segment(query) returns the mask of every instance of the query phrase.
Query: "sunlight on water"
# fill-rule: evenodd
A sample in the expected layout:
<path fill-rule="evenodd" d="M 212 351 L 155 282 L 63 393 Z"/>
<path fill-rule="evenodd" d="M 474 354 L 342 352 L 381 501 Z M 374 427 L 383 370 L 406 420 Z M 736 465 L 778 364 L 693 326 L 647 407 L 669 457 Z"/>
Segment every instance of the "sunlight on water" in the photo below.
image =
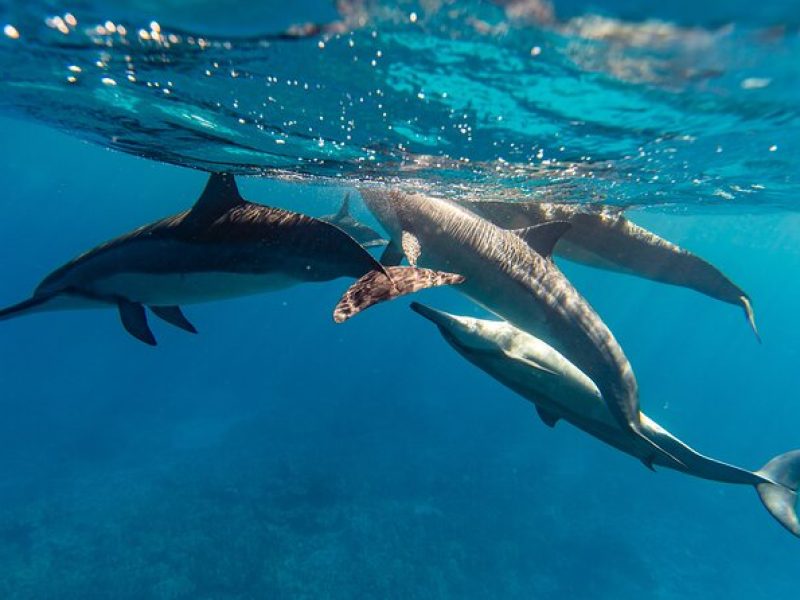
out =
<path fill-rule="evenodd" d="M 410 186 L 455 196 L 518 198 L 530 196 L 626 204 L 762 204 L 792 207 L 798 132 L 797 32 L 761 26 L 682 26 L 656 20 L 632 22 L 590 14 L 561 19 L 547 2 L 449 2 L 438 4 L 343 2 L 331 21 L 298 25 L 267 33 L 223 36 L 150 19 L 149 12 L 124 11 L 124 22 L 104 16 L 104 3 L 85 3 L 73 13 L 44 1 L 5 11 L 8 21 L 0 49 L 3 109 L 55 125 L 104 146 L 183 166 L 285 177 L 404 181 Z"/>

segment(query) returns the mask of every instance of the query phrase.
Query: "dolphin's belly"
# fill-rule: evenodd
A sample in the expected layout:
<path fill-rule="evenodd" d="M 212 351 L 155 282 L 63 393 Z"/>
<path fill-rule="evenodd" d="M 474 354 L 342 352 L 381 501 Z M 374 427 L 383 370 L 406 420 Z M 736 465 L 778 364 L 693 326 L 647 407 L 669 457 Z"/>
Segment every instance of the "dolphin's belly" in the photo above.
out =
<path fill-rule="evenodd" d="M 247 295 L 251 295 L 284 289 L 302 282 L 282 273 L 259 274 L 220 272 L 200 272 L 194 273 L 156 274 L 152 273 L 124 273 L 116 274 L 92 283 L 89 290 L 103 297 L 120 296 L 145 305 L 164 306 L 199 303 Z"/>
<path fill-rule="evenodd" d="M 522 369 L 515 373 L 512 368 L 501 375 L 493 375 L 531 402 L 614 448 L 640 460 L 649 459 L 652 453 L 627 431 L 622 429 L 599 394 L 562 374 L 563 379 L 559 382 L 554 380 L 547 386 L 532 378 L 530 369 Z M 749 481 L 747 473 L 702 456 L 682 442 L 643 413 L 640 413 L 642 433 L 685 463 L 687 469 L 680 469 L 695 476 L 715 480 L 740 483 Z M 675 463 L 658 454 L 654 459 L 654 464 L 675 469 Z"/>
<path fill-rule="evenodd" d="M 481 306 L 517 327 L 546 341 L 552 345 L 557 346 L 550 331 L 549 319 L 544 306 L 532 293 L 508 282 L 484 288 L 478 280 L 471 285 L 467 285 L 470 277 L 466 276 L 463 292 Z"/>
<path fill-rule="evenodd" d="M 635 437 L 621 428 L 596 390 L 564 372 L 556 372 L 549 382 L 548 376 L 505 360 L 488 362 L 473 361 L 481 368 L 535 405 L 622 452 L 641 460 L 652 458 L 649 449 L 643 447 Z M 640 413 L 642 432 L 647 438 L 656 442 L 685 464 L 685 468 L 679 470 L 673 461 L 660 455 L 654 457 L 654 464 L 683 471 L 693 476 L 716 481 L 753 484 L 755 479 L 752 473 L 707 457 L 694 450 L 644 414 Z"/>
<path fill-rule="evenodd" d="M 622 430 L 600 395 L 588 387 L 560 373 L 548 385 L 541 379 L 548 378 L 546 374 L 538 377 L 533 375 L 530 369 L 511 366 L 507 360 L 504 364 L 492 365 L 496 368 L 480 365 L 495 378 L 535 405 L 607 444 L 638 459 L 644 459 L 650 452 L 644 452 L 640 443 L 627 432 Z M 651 427 L 660 434 L 670 435 L 642 414 L 643 425 L 647 436 L 651 431 Z M 671 461 L 663 463 L 656 458 L 656 463 L 671 466 Z"/>
<path fill-rule="evenodd" d="M 591 379 L 582 380 L 552 365 L 545 365 L 551 372 L 535 370 L 525 365 L 517 365 L 506 359 L 495 365 L 480 365 L 496 378 L 532 402 L 571 422 L 579 421 L 594 424 L 598 427 L 607 428 L 623 433 Z M 545 364 L 539 357 L 533 356 L 528 359 L 539 364 Z"/>
<path fill-rule="evenodd" d="M 624 260 L 616 260 L 611 252 L 601 253 L 581 242 L 582 240 L 575 241 L 563 238 L 558 243 L 555 252 L 558 256 L 573 262 L 596 268 L 628 274 L 640 276 L 648 276 L 639 270 L 634 269 Z"/>

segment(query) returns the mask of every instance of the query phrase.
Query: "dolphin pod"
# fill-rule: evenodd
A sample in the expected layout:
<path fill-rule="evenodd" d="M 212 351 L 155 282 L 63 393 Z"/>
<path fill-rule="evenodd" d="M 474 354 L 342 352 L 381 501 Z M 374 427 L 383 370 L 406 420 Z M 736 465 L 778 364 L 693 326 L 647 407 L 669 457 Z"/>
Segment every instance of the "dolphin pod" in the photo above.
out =
<path fill-rule="evenodd" d="M 370 210 L 389 233 L 390 241 L 381 261 L 388 265 L 398 264 L 405 256 L 411 265 L 458 273 L 466 278 L 459 290 L 485 308 L 522 329 L 540 336 L 567 356 L 597 384 L 609 409 L 621 427 L 633 433 L 648 450 L 643 456 L 643 462 L 650 467 L 658 455 L 676 460 L 654 440 L 646 437 L 641 431 L 637 383 L 631 365 L 612 333 L 590 305 L 571 284 L 550 258 L 553 247 L 571 225 L 562 221 L 551 221 L 516 232 L 500 228 L 458 204 L 429 196 L 369 188 L 360 192 Z"/>
<path fill-rule="evenodd" d="M 497 225 L 506 229 L 520 230 L 541 223 L 556 220 L 569 222 L 572 226 L 557 242 L 554 253 L 571 261 L 598 268 L 618 271 L 660 282 L 693 289 L 712 298 L 741 307 L 756 337 L 760 341 L 751 300 L 747 294 L 714 266 L 688 251 L 633 223 L 622 215 L 621 211 L 608 207 L 587 207 L 583 205 L 553 203 L 485 201 L 467 201 L 461 204 Z"/>
<path fill-rule="evenodd" d="M 342 299 L 344 308 L 335 310 L 337 315 L 343 311 L 360 311 L 376 303 L 428 287 L 460 283 L 462 276 L 416 268 L 384 267 L 349 235 L 335 225 L 297 213 L 247 202 L 240 196 L 234 177 L 226 174 L 212 174 L 201 196 L 191 209 L 144 226 L 90 250 L 47 276 L 29 299 L 0 311 L 0 320 L 40 311 L 100 307 L 117 307 L 123 327 L 133 336 L 148 345 L 156 345 L 156 340 L 148 324 L 145 307 L 162 320 L 194 334 L 196 330 L 179 306 L 282 289 L 304 282 L 321 282 L 343 277 L 359 279 Z"/>
<path fill-rule="evenodd" d="M 758 471 L 748 471 L 699 454 L 641 413 L 637 383 L 630 363 L 608 327 L 552 261 L 553 250 L 574 261 L 690 288 L 742 308 L 757 335 L 750 298 L 711 264 L 609 211 L 591 212 L 567 205 L 453 201 L 377 188 L 361 189 L 362 200 L 387 232 L 389 240 L 351 217 L 347 195 L 337 213 L 317 219 L 302 214 L 252 203 L 242 199 L 232 175 L 215 172 L 191 209 L 136 229 L 84 253 L 47 276 L 28 299 L 0 311 L 0 321 L 38 311 L 108 307 L 117 308 L 124 329 L 140 341 L 155 345 L 146 310 L 168 323 L 192 333 L 197 331 L 181 310 L 182 305 L 279 290 L 296 285 L 347 277 L 356 279 L 334 307 L 333 320 L 339 324 L 375 304 L 428 288 L 450 284 L 503 320 L 493 321 L 454 316 L 414 302 L 411 308 L 435 324 L 449 344 L 465 358 L 534 404 L 542 421 L 553 427 L 560 418 L 652 467 L 659 465 L 713 481 L 754 486 L 768 511 L 789 531 L 800 538 L 797 504 L 800 481 L 800 449 L 776 457 Z M 387 245 L 379 262 L 365 249 Z"/>
<path fill-rule="evenodd" d="M 503 321 L 494 321 L 453 315 L 414 302 L 411 308 L 436 325 L 444 338 L 458 353 L 498 381 L 534 404 L 542 421 L 551 428 L 562 419 L 617 449 L 643 460 L 641 447 L 628 431 L 621 429 L 609 411 L 597 386 L 582 370 L 546 342 Z M 695 451 L 641 413 L 641 432 L 678 459 L 679 463 L 656 456 L 653 463 L 677 470 L 696 477 L 724 483 L 749 485 L 754 486 L 765 507 L 776 520 L 794 535 L 800 537 L 800 522 L 797 511 L 798 491 L 800 484 L 800 449 L 776 456 L 758 471 L 750 471 L 709 458 Z"/>

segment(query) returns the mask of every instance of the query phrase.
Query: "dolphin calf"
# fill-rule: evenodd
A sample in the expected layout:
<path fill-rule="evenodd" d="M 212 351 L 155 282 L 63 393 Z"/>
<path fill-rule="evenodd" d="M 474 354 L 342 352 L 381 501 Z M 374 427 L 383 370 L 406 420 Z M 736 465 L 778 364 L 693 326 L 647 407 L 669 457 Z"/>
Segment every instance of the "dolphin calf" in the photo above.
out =
<path fill-rule="evenodd" d="M 191 209 L 144 226 L 92 249 L 48 275 L 39 285 L 30 299 L 0 311 L 0 320 L 40 311 L 78 308 L 117 307 L 123 327 L 137 339 L 149 345 L 156 345 L 156 340 L 148 324 L 145 307 L 162 320 L 192 333 L 197 331 L 184 315 L 179 305 L 203 302 L 282 289 L 304 282 L 321 282 L 343 277 L 359 279 L 342 299 L 346 306 L 362 310 L 375 303 L 428 287 L 461 282 L 461 276 L 418 269 L 396 269 L 384 267 L 350 236 L 334 225 L 294 212 L 251 203 L 242 198 L 232 175 L 216 173 L 211 175 L 202 194 Z"/>
<path fill-rule="evenodd" d="M 563 419 L 604 442 L 639 459 L 646 458 L 638 441 L 619 425 L 608 409 L 597 386 L 586 374 L 546 342 L 503 321 L 494 321 L 453 315 L 413 302 L 412 309 L 436 325 L 447 342 L 467 360 L 534 404 L 544 424 L 553 427 L 559 419 Z M 654 457 L 653 462 L 697 477 L 719 482 L 754 486 L 769 513 L 794 535 L 800 537 L 800 522 L 797 511 L 798 491 L 800 484 L 800 449 L 773 458 L 760 470 L 753 472 L 712 459 L 695 451 L 641 413 L 641 432 L 680 461 L 666 460 L 660 455 Z"/>
<path fill-rule="evenodd" d="M 756 336 L 760 340 L 755 320 L 752 302 L 747 294 L 714 266 L 696 255 L 635 224 L 623 216 L 622 212 L 609 207 L 588 207 L 574 204 L 552 203 L 485 201 L 463 201 L 464 206 L 504 229 L 519 229 L 554 220 L 567 221 L 573 226 L 560 238 L 553 253 L 566 259 L 593 267 L 617 271 L 669 284 L 689 288 L 721 301 L 742 307 L 747 320 Z"/>
<path fill-rule="evenodd" d="M 366 248 L 385 246 L 388 242 L 384 239 L 375 231 L 366 225 L 353 218 L 350 212 L 350 193 L 346 194 L 338 211 L 332 214 L 322 216 L 320 219 L 336 226 L 343 230 L 361 245 Z"/>
<path fill-rule="evenodd" d="M 550 258 L 554 245 L 570 226 L 567 222 L 549 222 L 515 232 L 503 229 L 451 201 L 426 196 L 366 187 L 360 192 L 367 206 L 388 232 L 390 240 L 381 260 L 386 265 L 398 264 L 405 255 L 412 266 L 423 265 L 430 268 L 461 274 L 466 279 L 459 289 L 482 306 L 520 328 L 540 336 L 567 356 L 596 382 L 611 412 L 622 427 L 633 432 L 650 451 L 643 461 L 649 468 L 654 455 L 660 452 L 669 455 L 657 443 L 640 432 L 638 390 L 632 368 L 612 333 L 588 303 L 570 283 Z"/>

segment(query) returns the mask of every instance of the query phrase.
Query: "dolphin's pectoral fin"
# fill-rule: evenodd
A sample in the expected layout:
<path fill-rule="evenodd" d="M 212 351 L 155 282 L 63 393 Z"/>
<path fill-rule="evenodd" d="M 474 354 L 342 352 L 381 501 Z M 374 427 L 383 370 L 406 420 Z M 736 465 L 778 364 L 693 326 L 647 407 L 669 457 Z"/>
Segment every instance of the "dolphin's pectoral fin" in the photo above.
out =
<path fill-rule="evenodd" d="M 501 354 L 513 360 L 524 364 L 536 370 L 545 372 L 551 375 L 559 375 L 552 370 L 538 362 L 514 352 L 507 351 L 503 350 Z"/>
<path fill-rule="evenodd" d="M 404 254 L 403 249 L 392 240 L 388 243 L 381 256 L 379 262 L 383 265 L 388 267 L 400 265 L 404 258 Z"/>
<path fill-rule="evenodd" d="M 413 267 L 417 267 L 417 262 L 421 254 L 421 246 L 419 240 L 412 234 L 404 230 L 401 237 L 402 249 L 409 263 Z"/>
<path fill-rule="evenodd" d="M 543 423 L 547 426 L 552 428 L 558 423 L 559 417 L 536 404 L 536 410 Z"/>
<path fill-rule="evenodd" d="M 462 283 L 465 279 L 461 275 L 433 270 L 410 267 L 391 266 L 380 270 L 373 270 L 363 276 L 346 291 L 335 308 L 333 316 L 336 323 L 342 323 L 356 314 L 378 303 L 386 301 L 424 289 L 446 285 L 454 285 Z"/>
<path fill-rule="evenodd" d="M 159 318 L 175 326 L 188 332 L 196 334 L 197 330 L 189 320 L 187 319 L 178 306 L 149 306 L 150 310 Z"/>
<path fill-rule="evenodd" d="M 522 229 L 512 230 L 535 251 L 542 256 L 546 258 L 550 257 L 557 242 L 572 225 L 566 221 L 550 221 Z"/>
<path fill-rule="evenodd" d="M 645 467 L 654 472 L 655 472 L 654 463 L 655 455 L 651 455 L 646 457 L 641 460 Z"/>
<path fill-rule="evenodd" d="M 157 342 L 153 334 L 148 325 L 145 311 L 142 304 L 132 302 L 121 298 L 118 302 L 119 315 L 122 323 L 127 332 L 137 339 L 151 346 L 155 346 Z"/>

